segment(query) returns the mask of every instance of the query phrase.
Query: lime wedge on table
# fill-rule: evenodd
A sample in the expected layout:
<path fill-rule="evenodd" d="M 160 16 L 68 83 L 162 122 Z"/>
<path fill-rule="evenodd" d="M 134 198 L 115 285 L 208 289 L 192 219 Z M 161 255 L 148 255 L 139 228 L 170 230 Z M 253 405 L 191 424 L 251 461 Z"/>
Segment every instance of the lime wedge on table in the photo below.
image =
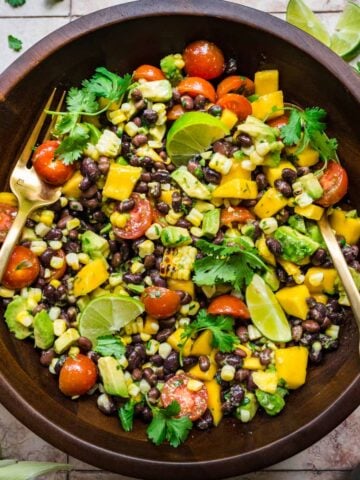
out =
<path fill-rule="evenodd" d="M 217 118 L 205 112 L 190 112 L 184 114 L 174 122 L 168 133 L 166 146 L 168 154 L 175 165 L 179 166 L 187 163 L 190 158 L 197 154 L 201 154 L 209 148 L 211 144 L 229 134 L 229 129 Z"/>
<path fill-rule="evenodd" d="M 349 59 L 357 55 L 360 48 L 360 6 L 352 2 L 349 2 L 341 15 L 335 28 L 335 32 L 331 39 L 331 48 L 334 52 L 343 57 Z"/>
<path fill-rule="evenodd" d="M 252 280 L 246 290 L 246 301 L 252 321 L 258 330 L 267 338 L 276 342 L 287 342 L 291 340 L 291 329 L 289 323 L 285 314 L 274 294 L 259 275 L 254 275 Z"/>
<path fill-rule="evenodd" d="M 95 346 L 96 340 L 99 336 L 110 335 L 116 332 L 143 313 L 144 307 L 140 301 L 130 297 L 122 295 L 105 295 L 97 297 L 88 303 L 81 315 L 79 325 L 79 330 L 81 335 L 88 338 Z"/>
<path fill-rule="evenodd" d="M 319 19 L 307 5 L 301 0 L 290 0 L 287 7 L 286 16 L 286 20 L 293 25 L 308 33 L 327 46 L 330 46 L 330 37 L 325 27 Z"/>

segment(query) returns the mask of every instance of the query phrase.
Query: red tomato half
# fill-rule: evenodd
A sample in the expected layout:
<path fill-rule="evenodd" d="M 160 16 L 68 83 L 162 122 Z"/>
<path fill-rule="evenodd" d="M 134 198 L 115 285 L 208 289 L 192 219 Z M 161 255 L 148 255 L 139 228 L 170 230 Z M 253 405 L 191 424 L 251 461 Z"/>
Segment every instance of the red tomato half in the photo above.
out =
<path fill-rule="evenodd" d="M 213 79 L 220 76 L 224 72 L 225 64 L 223 53 L 214 43 L 202 40 L 196 41 L 188 45 L 183 52 L 183 58 L 185 62 L 185 70 L 189 76 L 194 76 L 206 79 Z"/>
<path fill-rule="evenodd" d="M 229 315 L 238 318 L 247 319 L 251 318 L 247 307 L 243 301 L 236 297 L 231 295 L 222 295 L 212 300 L 207 310 L 208 314 L 219 315 Z"/>
<path fill-rule="evenodd" d="M 273 119 L 268 120 L 266 123 L 273 128 L 280 128 L 288 124 L 289 118 L 289 116 L 285 114 L 283 116 L 277 117 Z"/>
<path fill-rule="evenodd" d="M 83 395 L 90 389 L 93 387 L 97 379 L 97 369 L 95 363 L 88 357 L 82 354 L 78 354 L 75 358 L 69 357 L 66 359 L 60 371 L 59 380 L 59 388 L 64 395 L 70 396 Z"/>
<path fill-rule="evenodd" d="M 216 93 L 214 88 L 211 83 L 200 77 L 193 77 L 186 77 L 177 85 L 177 89 L 181 95 L 187 94 L 192 97 L 196 97 L 198 95 L 202 95 L 215 104 L 216 98 Z"/>
<path fill-rule="evenodd" d="M 169 379 L 164 385 L 161 395 L 161 401 L 163 406 L 166 407 L 174 401 L 178 402 L 180 406 L 180 410 L 179 417 L 188 416 L 191 421 L 195 421 L 203 415 L 207 408 L 208 404 L 208 393 L 205 385 L 198 391 L 195 392 L 188 389 L 187 385 L 190 379 L 186 374 L 179 374 Z"/>
<path fill-rule="evenodd" d="M 238 206 L 236 207 L 230 207 L 221 211 L 221 225 L 231 226 L 233 222 L 241 223 L 245 223 L 249 220 L 255 219 L 251 212 L 245 207 Z"/>
<path fill-rule="evenodd" d="M 254 82 L 251 80 L 249 78 L 237 75 L 233 75 L 226 78 L 220 82 L 217 88 L 217 93 L 218 99 L 228 93 L 235 93 L 244 95 L 249 96 L 253 94 L 255 90 Z"/>
<path fill-rule="evenodd" d="M 233 93 L 227 93 L 217 100 L 217 104 L 223 108 L 230 110 L 235 113 L 240 121 L 242 121 L 246 119 L 248 115 L 251 115 L 252 111 L 252 107 L 250 102 L 245 96 Z"/>
<path fill-rule="evenodd" d="M 131 195 L 135 201 L 135 205 L 133 209 L 129 212 L 130 216 L 129 220 L 124 228 L 114 228 L 114 232 L 117 237 L 124 239 L 136 239 L 142 236 L 151 225 L 153 216 L 152 209 L 150 203 L 146 198 L 142 198 L 139 194 L 135 193 Z"/>
<path fill-rule="evenodd" d="M 32 160 L 35 171 L 43 181 L 52 185 L 59 186 L 63 185 L 73 174 L 75 167 L 72 165 L 66 165 L 59 159 L 55 157 L 55 152 L 61 143 L 57 140 L 51 140 L 43 143 L 36 149 Z"/>
<path fill-rule="evenodd" d="M 29 249 L 23 246 L 16 246 L 11 255 L 2 280 L 4 286 L 11 289 L 18 289 L 29 286 L 35 281 L 39 274 L 40 270 L 40 264 L 36 255 Z"/>
<path fill-rule="evenodd" d="M 317 203 L 324 207 L 329 207 L 335 204 L 341 200 L 347 192 L 348 186 L 348 178 L 347 174 L 345 170 L 342 166 L 335 162 L 331 161 L 321 177 L 320 177 L 319 181 L 324 191 L 322 197 L 315 203 Z"/>
<path fill-rule="evenodd" d="M 144 304 L 146 313 L 153 317 L 157 319 L 164 319 L 172 316 L 179 310 L 180 306 L 180 297 L 176 292 L 166 288 L 162 287 L 153 286 L 145 289 L 145 290 L 141 296 L 141 300 Z"/>
<path fill-rule="evenodd" d="M 140 79 L 144 79 L 148 81 L 153 81 L 166 79 L 162 71 L 158 68 L 154 66 L 145 64 L 140 66 L 134 71 L 133 77 L 135 81 L 139 80 Z"/>
<path fill-rule="evenodd" d="M 6 235 L 10 228 L 17 213 L 17 208 L 11 205 L 3 203 L 0 203 L 0 243 L 2 243 L 5 239 Z"/>

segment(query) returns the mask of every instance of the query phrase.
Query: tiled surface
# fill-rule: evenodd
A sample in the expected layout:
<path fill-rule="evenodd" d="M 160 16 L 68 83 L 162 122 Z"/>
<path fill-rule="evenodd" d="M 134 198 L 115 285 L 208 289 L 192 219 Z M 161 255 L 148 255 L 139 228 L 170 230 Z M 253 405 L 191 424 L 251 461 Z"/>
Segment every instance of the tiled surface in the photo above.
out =
<path fill-rule="evenodd" d="M 337 428 L 321 440 L 306 450 L 285 461 L 278 464 L 265 471 L 237 477 L 237 480 L 346 480 L 350 478 L 350 471 L 360 463 L 360 407 Z M 19 55 L 7 48 L 7 36 L 11 34 L 17 36 L 23 40 L 25 50 L 47 34 L 65 24 L 75 17 L 89 13 L 93 11 L 120 3 L 127 3 L 125 0 L 28 0 L 25 6 L 15 9 L 11 8 L 4 0 L 0 0 L 0 73 Z M 93 467 L 63 453 L 45 442 L 31 432 L 0 406 L 0 441 L 2 457 L 45 461 L 70 462 L 75 468 L 70 474 L 60 473 L 47 476 L 47 480 L 126 480 L 130 478 L 97 470 Z M 333 29 L 337 20 L 338 12 L 344 8 L 347 0 L 307 0 L 308 5 L 320 13 L 321 18 L 329 29 Z M 287 0 L 232 0 L 237 3 L 270 12 L 283 19 Z M 203 3 L 207 0 L 196 0 Z"/>

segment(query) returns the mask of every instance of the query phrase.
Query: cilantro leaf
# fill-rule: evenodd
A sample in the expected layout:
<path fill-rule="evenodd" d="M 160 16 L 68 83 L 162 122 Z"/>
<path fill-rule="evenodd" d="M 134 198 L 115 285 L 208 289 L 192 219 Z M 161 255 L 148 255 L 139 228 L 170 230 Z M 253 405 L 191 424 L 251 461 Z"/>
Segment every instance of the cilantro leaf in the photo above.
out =
<path fill-rule="evenodd" d="M 176 448 L 187 439 L 189 432 L 192 427 L 192 423 L 187 415 L 182 417 L 168 419 L 166 423 L 167 427 L 166 435 L 166 439 L 172 447 Z"/>
<path fill-rule="evenodd" d="M 69 91 L 66 100 L 68 111 L 72 112 L 81 113 L 94 113 L 98 110 L 99 106 L 96 100 L 94 93 L 89 91 L 85 89 L 80 89 L 73 87 Z"/>
<path fill-rule="evenodd" d="M 25 4 L 26 2 L 26 0 L 5 0 L 9 5 L 15 8 L 19 7 Z"/>
<path fill-rule="evenodd" d="M 134 402 L 130 400 L 123 406 L 118 409 L 118 415 L 123 429 L 127 432 L 131 431 L 133 427 L 133 423 L 134 415 L 135 404 Z"/>
<path fill-rule="evenodd" d="M 80 158 L 89 140 L 89 136 L 88 129 L 81 125 L 82 124 L 77 124 L 70 135 L 62 141 L 56 152 L 59 157 L 65 165 L 69 165 L 73 163 Z"/>
<path fill-rule="evenodd" d="M 290 114 L 288 124 L 281 127 L 280 132 L 280 136 L 282 140 L 285 145 L 290 146 L 296 144 L 298 144 L 301 138 L 301 118 L 300 111 L 293 109 Z"/>
<path fill-rule="evenodd" d="M 324 120 L 327 114 L 325 110 L 321 108 L 317 107 L 311 108 L 306 108 L 303 113 L 303 119 L 305 123 L 305 127 L 307 131 L 310 136 L 315 132 L 322 132 L 326 129 L 326 124 L 321 120 Z"/>
<path fill-rule="evenodd" d="M 104 67 L 100 67 L 95 70 L 95 73 L 90 80 L 85 80 L 82 84 L 86 91 L 90 92 L 96 97 L 103 97 L 111 101 L 119 101 L 130 85 L 132 79 L 130 74 L 127 74 L 122 77 L 109 71 Z"/>
<path fill-rule="evenodd" d="M 324 160 L 328 160 L 335 159 L 337 154 L 337 150 L 338 144 L 337 140 L 334 138 L 329 139 L 327 136 L 319 132 L 315 131 L 316 132 L 312 133 L 310 139 L 312 147 L 317 150 Z"/>
<path fill-rule="evenodd" d="M 201 309 L 198 314 L 196 320 L 187 325 L 181 336 L 183 343 L 180 345 L 185 345 L 187 340 L 197 333 L 204 330 L 210 330 L 212 334 L 212 346 L 222 352 L 232 352 L 235 346 L 239 341 L 238 337 L 234 334 L 233 328 L 234 326 L 234 320 L 233 318 L 220 315 L 213 315 L 207 314 L 205 309 Z"/>
<path fill-rule="evenodd" d="M 23 45 L 21 40 L 12 35 L 8 35 L 8 44 L 9 48 L 10 48 L 16 52 L 19 52 L 22 48 Z"/>
<path fill-rule="evenodd" d="M 121 339 L 111 335 L 102 336 L 97 338 L 96 346 L 94 351 L 99 354 L 103 356 L 112 356 L 118 359 L 122 357 L 125 353 L 126 349 Z"/>
<path fill-rule="evenodd" d="M 53 130 L 53 134 L 56 136 L 60 136 L 70 132 L 74 129 L 76 124 L 78 120 L 78 116 L 76 114 L 70 113 L 66 113 L 60 116 L 59 116 L 56 122 L 55 126 Z"/>

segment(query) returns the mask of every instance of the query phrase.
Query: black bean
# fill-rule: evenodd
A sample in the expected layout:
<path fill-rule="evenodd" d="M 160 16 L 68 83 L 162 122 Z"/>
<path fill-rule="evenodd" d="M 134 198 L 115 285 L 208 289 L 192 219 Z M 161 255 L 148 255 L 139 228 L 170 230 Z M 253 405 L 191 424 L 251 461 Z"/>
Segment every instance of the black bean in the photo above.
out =
<path fill-rule="evenodd" d="M 297 172 L 294 170 L 290 168 L 284 168 L 282 171 L 282 179 L 290 184 L 294 183 L 297 177 Z"/>
<path fill-rule="evenodd" d="M 41 354 L 40 361 L 41 365 L 48 367 L 51 363 L 54 358 L 55 358 L 55 354 L 54 349 L 50 348 L 52 349 L 42 351 Z"/>
<path fill-rule="evenodd" d="M 206 104 L 206 97 L 200 94 L 196 96 L 194 100 L 194 105 L 195 109 L 199 110 L 204 108 Z"/>
<path fill-rule="evenodd" d="M 184 368 L 189 368 L 197 364 L 198 360 L 199 359 L 195 356 L 187 356 L 183 358 L 183 364 Z"/>
<path fill-rule="evenodd" d="M 248 330 L 246 326 L 242 325 L 236 329 L 236 335 L 238 336 L 242 343 L 246 343 L 249 339 Z"/>
<path fill-rule="evenodd" d="M 140 193 L 147 193 L 149 188 L 147 183 L 139 180 L 134 189 L 135 192 Z"/>
<path fill-rule="evenodd" d="M 81 181 L 79 185 L 79 189 L 83 192 L 84 192 L 90 188 L 94 183 L 89 177 L 84 177 Z"/>
<path fill-rule="evenodd" d="M 130 154 L 131 150 L 131 145 L 130 141 L 124 141 L 122 142 L 121 151 L 122 155 L 124 155 L 127 159 Z M 132 156 L 130 159 L 130 165 L 135 166 L 139 166 L 140 161 L 139 160 L 136 156 Z M 136 162 L 136 164 L 135 165 L 132 163 Z"/>
<path fill-rule="evenodd" d="M 48 284 L 43 288 L 43 294 L 46 299 L 50 302 L 52 302 L 56 301 L 57 296 L 56 294 L 56 290 L 52 285 Z"/>
<path fill-rule="evenodd" d="M 312 350 L 311 351 L 309 355 L 309 358 L 311 362 L 315 364 L 319 364 L 322 360 L 323 355 L 322 354 L 321 349 L 320 351 L 316 351 Z"/>
<path fill-rule="evenodd" d="M 147 395 L 147 397 L 150 403 L 156 403 L 159 398 L 160 398 L 160 394 L 161 394 L 158 388 L 154 387 L 150 389 Z"/>
<path fill-rule="evenodd" d="M 358 272 L 360 272 L 360 262 L 356 260 L 353 260 L 353 261 L 349 263 L 350 268 L 351 267 Z"/>
<path fill-rule="evenodd" d="M 213 151 L 217 153 L 219 153 L 225 156 L 229 156 L 230 150 L 228 142 L 220 141 L 221 140 L 217 141 L 213 144 Z"/>
<path fill-rule="evenodd" d="M 65 355 L 61 355 L 58 359 L 54 367 L 54 370 L 57 375 L 59 374 L 61 369 L 65 362 L 66 358 L 66 356 Z"/>
<path fill-rule="evenodd" d="M 96 198 L 92 198 L 87 200 L 82 200 L 83 205 L 88 209 L 92 211 L 96 209 L 100 206 L 99 200 Z"/>
<path fill-rule="evenodd" d="M 320 324 L 313 320 L 305 320 L 302 324 L 304 330 L 311 333 L 315 333 L 319 332 L 320 328 Z"/>
<path fill-rule="evenodd" d="M 40 303 L 36 305 L 32 311 L 32 314 L 35 315 L 41 311 L 45 309 L 46 309 L 46 305 L 44 303 Z"/>
<path fill-rule="evenodd" d="M 135 204 L 135 200 L 132 198 L 128 198 L 130 199 L 126 199 L 120 202 L 118 206 L 118 210 L 123 213 L 131 211 L 134 208 Z"/>
<path fill-rule="evenodd" d="M 306 332 L 306 334 L 305 332 L 300 340 L 300 343 L 305 346 L 313 345 L 312 344 L 315 340 L 316 342 L 317 335 L 309 332 Z"/>
<path fill-rule="evenodd" d="M 223 108 L 219 105 L 213 105 L 208 109 L 208 113 L 212 115 L 212 116 L 219 117 L 221 116 Z"/>
<path fill-rule="evenodd" d="M 183 295 L 181 295 L 180 302 L 181 305 L 185 305 L 189 304 L 192 300 L 192 296 L 187 292 L 181 291 Z"/>
<path fill-rule="evenodd" d="M 268 237 L 266 240 L 266 244 L 271 253 L 272 253 L 275 255 L 280 255 L 282 251 L 282 248 L 281 243 L 277 240 L 271 237 Z"/>
<path fill-rule="evenodd" d="M 152 412 L 149 406 L 144 406 L 142 412 L 142 418 L 145 423 L 150 423 L 152 419 Z"/>
<path fill-rule="evenodd" d="M 284 197 L 289 198 L 291 197 L 293 193 L 292 190 L 291 185 L 287 182 L 281 179 L 277 179 L 274 183 L 275 188 L 281 193 Z"/>
<path fill-rule="evenodd" d="M 255 391 L 257 388 L 257 386 L 253 380 L 252 373 L 251 371 L 247 379 L 247 389 L 250 391 Z"/>
<path fill-rule="evenodd" d="M 78 239 L 79 233 L 77 229 L 73 229 L 68 232 L 68 236 L 69 240 L 76 241 Z"/>
<path fill-rule="evenodd" d="M 221 174 L 212 169 L 208 167 L 204 167 L 202 171 L 203 171 L 204 177 L 207 182 L 210 183 L 218 185 L 220 183 L 221 179 Z"/>
<path fill-rule="evenodd" d="M 135 274 L 127 272 L 123 275 L 123 281 L 127 283 L 140 284 L 142 281 L 142 275 L 140 274 Z"/>
<path fill-rule="evenodd" d="M 224 358 L 224 364 L 229 365 L 230 365 L 236 368 L 241 366 L 242 364 L 242 359 L 239 355 L 233 354 L 226 354 Z"/>
<path fill-rule="evenodd" d="M 156 335 L 156 340 L 161 343 L 165 342 L 169 336 L 174 332 L 173 328 L 167 328 L 160 330 Z"/>
<path fill-rule="evenodd" d="M 168 171 L 163 169 L 159 169 L 154 173 L 152 175 L 154 181 L 161 183 L 168 183 L 170 180 L 170 176 Z"/>
<path fill-rule="evenodd" d="M 356 249 L 354 249 L 349 245 L 347 245 L 342 248 L 342 252 L 346 261 L 348 264 L 355 260 L 356 260 L 358 253 L 357 247 Z"/>
<path fill-rule="evenodd" d="M 77 344 L 80 349 L 87 352 L 88 350 L 89 352 L 92 348 L 92 344 L 91 340 L 86 337 L 82 336 L 80 336 L 77 341 Z"/>
<path fill-rule="evenodd" d="M 98 161 L 98 168 L 101 174 L 105 175 L 108 171 L 110 166 L 110 161 L 107 157 L 103 156 L 101 156 Z"/>
<path fill-rule="evenodd" d="M 50 248 L 47 248 L 40 256 L 40 260 L 43 265 L 44 266 L 49 268 L 50 267 L 50 263 L 53 256 L 57 254 L 56 253 L 53 249 Z"/>
<path fill-rule="evenodd" d="M 235 58 L 231 57 L 227 59 L 225 66 L 225 72 L 223 72 L 227 75 L 232 75 L 236 73 L 237 71 L 237 61 Z"/>
<path fill-rule="evenodd" d="M 309 173 L 310 173 L 310 168 L 305 166 L 306 167 L 298 167 L 297 170 L 297 175 L 299 176 L 303 176 Z"/>
<path fill-rule="evenodd" d="M 104 414 L 107 415 L 111 415 L 116 412 L 116 406 L 114 401 L 111 397 L 111 396 L 105 393 L 103 393 L 98 396 L 97 401 L 97 406 L 100 411 Z"/>
<path fill-rule="evenodd" d="M 155 182 L 154 182 L 149 185 L 149 193 L 152 198 L 157 199 L 161 196 L 161 188 L 159 183 Z"/>
<path fill-rule="evenodd" d="M 240 383 L 241 383 L 247 380 L 249 376 L 250 372 L 249 370 L 245 369 L 240 369 L 236 371 L 235 376 L 235 380 Z"/>
<path fill-rule="evenodd" d="M 144 110 L 142 116 L 144 120 L 147 124 L 151 125 L 155 124 L 158 119 L 158 114 L 155 110 L 146 108 L 148 109 L 146 109 Z"/>
<path fill-rule="evenodd" d="M 263 365 L 268 365 L 270 362 L 271 364 L 271 355 L 272 351 L 270 349 L 266 348 L 260 352 L 259 357 L 260 363 Z"/>
<path fill-rule="evenodd" d="M 185 195 L 183 195 L 182 199 L 182 203 L 184 207 L 186 207 L 191 208 L 193 203 L 193 201 L 189 196 Z"/>
<path fill-rule="evenodd" d="M 139 368 L 141 365 L 142 361 L 140 355 L 134 350 L 129 354 L 128 359 L 128 366 L 127 368 L 132 372 L 135 368 Z"/>
<path fill-rule="evenodd" d="M 53 228 L 44 236 L 45 240 L 61 240 L 63 235 L 61 229 L 57 228 Z"/>
<path fill-rule="evenodd" d="M 65 253 L 79 253 L 81 248 L 79 243 L 74 241 L 67 241 L 63 246 Z"/>
<path fill-rule="evenodd" d="M 231 414 L 234 408 L 229 400 L 226 400 L 221 406 L 222 412 L 226 415 L 227 415 Z"/>
<path fill-rule="evenodd" d="M 303 329 L 301 325 L 296 325 L 291 328 L 292 333 L 292 339 L 296 342 L 300 341 L 301 338 L 303 333 Z"/>
<path fill-rule="evenodd" d="M 208 357 L 209 356 L 204 355 L 200 355 L 198 361 L 200 370 L 204 372 L 208 371 L 210 367 L 210 361 Z"/>
<path fill-rule="evenodd" d="M 217 352 L 215 356 L 215 360 L 218 365 L 222 366 L 224 364 L 225 354 L 221 353 L 222 352 Z"/>
<path fill-rule="evenodd" d="M 175 372 L 179 367 L 180 366 L 179 361 L 179 353 L 175 351 L 173 349 L 164 361 L 164 367 L 165 371 L 171 372 Z"/>
<path fill-rule="evenodd" d="M 170 208 L 168 204 L 162 201 L 158 202 L 157 202 L 156 206 L 157 210 L 161 213 L 166 214 L 169 212 Z"/>
<path fill-rule="evenodd" d="M 144 257 L 144 266 L 146 270 L 153 268 L 155 264 L 156 260 L 156 258 L 154 254 L 149 254 Z"/>
<path fill-rule="evenodd" d="M 149 172 L 145 172 L 141 174 L 140 180 L 143 182 L 147 183 L 151 182 L 152 178 L 152 174 Z"/>
<path fill-rule="evenodd" d="M 268 186 L 268 182 L 265 175 L 266 174 L 260 173 L 258 175 L 257 173 L 255 180 L 259 191 L 262 190 L 263 190 Z"/>
<path fill-rule="evenodd" d="M 136 88 L 132 89 L 130 94 L 131 98 L 135 101 L 138 101 L 142 99 L 143 97 L 141 90 L 139 88 Z"/>
<path fill-rule="evenodd" d="M 194 106 L 194 102 L 192 98 L 188 95 L 185 95 L 181 96 L 180 102 L 183 108 L 188 111 L 193 110 Z"/>
<path fill-rule="evenodd" d="M 95 184 L 91 186 L 84 192 L 83 193 L 81 199 L 86 198 L 84 199 L 89 199 L 94 197 L 96 196 L 98 192 L 98 188 L 96 184 Z"/>
<path fill-rule="evenodd" d="M 174 317 L 169 317 L 171 318 L 163 319 L 159 319 L 159 323 L 160 329 L 170 328 L 174 330 L 173 327 L 174 327 L 176 322 L 176 318 Z"/>
<path fill-rule="evenodd" d="M 66 228 L 66 226 L 67 222 L 73 219 L 73 216 L 69 215 L 64 215 L 64 217 L 63 215 L 59 221 L 58 220 L 57 227 L 62 230 Z"/>
<path fill-rule="evenodd" d="M 154 163 L 152 159 L 149 157 L 145 156 L 140 159 L 141 166 L 147 170 L 150 171 L 152 168 Z"/>
<path fill-rule="evenodd" d="M 148 382 L 151 387 L 153 387 L 156 385 L 157 381 L 157 376 L 153 370 L 152 368 L 148 367 L 144 369 L 143 370 L 143 378 Z"/>
<path fill-rule="evenodd" d="M 235 144 L 245 148 L 248 148 L 253 145 L 253 142 L 250 136 L 245 133 L 242 133 L 235 138 Z"/>
<path fill-rule="evenodd" d="M 100 172 L 97 165 L 91 158 L 87 157 L 81 162 L 80 166 L 80 170 L 83 176 L 88 177 L 92 182 L 96 182 L 100 175 Z"/>
<path fill-rule="evenodd" d="M 136 134 L 132 139 L 132 143 L 136 148 L 141 146 L 147 143 L 148 139 L 146 135 L 144 134 Z"/>
<path fill-rule="evenodd" d="M 240 385 L 236 384 L 234 384 L 230 389 L 226 396 L 232 407 L 236 407 L 239 406 L 242 401 L 244 397 L 244 390 Z"/>
<path fill-rule="evenodd" d="M 175 191 L 174 191 L 172 195 L 172 207 L 175 212 L 180 212 L 181 210 L 181 195 L 179 192 Z"/>
<path fill-rule="evenodd" d="M 140 117 L 138 115 L 136 118 L 135 116 L 132 120 L 132 121 L 137 127 L 141 127 L 142 123 L 142 121 Z"/>
<path fill-rule="evenodd" d="M 150 275 L 153 285 L 160 287 L 166 288 L 167 287 L 167 283 L 166 279 L 162 278 L 158 272 L 151 274 Z"/>
<path fill-rule="evenodd" d="M 325 317 L 327 313 L 327 309 L 326 309 L 325 305 L 324 305 L 320 303 L 317 303 L 310 309 L 309 314 L 310 318 L 316 321 L 317 322 L 321 322 Z"/>
<path fill-rule="evenodd" d="M 190 159 L 187 165 L 187 168 L 189 172 L 193 174 L 199 169 L 201 169 L 201 167 L 199 161 L 196 157 L 194 157 Z"/>

